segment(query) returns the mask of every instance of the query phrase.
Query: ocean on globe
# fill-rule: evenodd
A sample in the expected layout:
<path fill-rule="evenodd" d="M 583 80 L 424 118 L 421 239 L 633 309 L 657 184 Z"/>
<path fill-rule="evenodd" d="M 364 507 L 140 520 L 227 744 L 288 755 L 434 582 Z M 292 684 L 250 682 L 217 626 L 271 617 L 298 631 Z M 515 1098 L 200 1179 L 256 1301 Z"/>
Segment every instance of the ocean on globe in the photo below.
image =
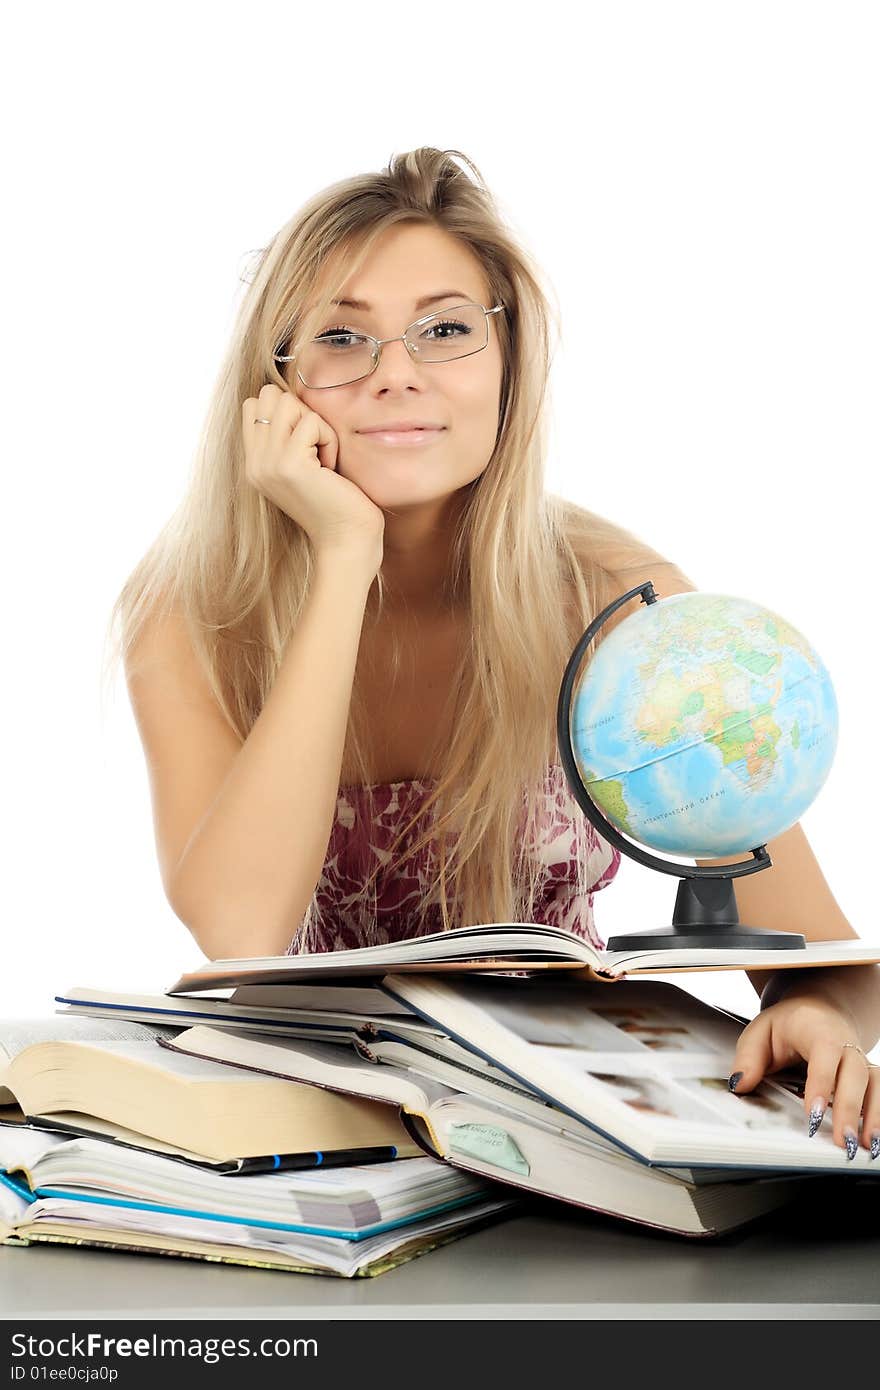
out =
<path fill-rule="evenodd" d="M 570 718 L 573 757 L 588 794 L 614 827 L 641 845 L 690 858 L 713 858 L 748 852 L 792 827 L 815 798 L 831 768 L 839 733 L 837 703 L 828 672 L 811 644 L 783 617 L 751 601 L 725 595 L 689 591 L 643 604 L 602 638 L 573 687 Z"/>

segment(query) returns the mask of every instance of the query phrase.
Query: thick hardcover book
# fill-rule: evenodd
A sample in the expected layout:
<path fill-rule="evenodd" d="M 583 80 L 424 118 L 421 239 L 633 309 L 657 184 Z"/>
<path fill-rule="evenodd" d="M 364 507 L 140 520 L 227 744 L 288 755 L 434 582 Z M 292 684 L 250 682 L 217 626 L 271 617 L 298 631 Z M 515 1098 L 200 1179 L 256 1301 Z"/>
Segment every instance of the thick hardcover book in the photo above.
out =
<path fill-rule="evenodd" d="M 231 1072 L 218 1064 L 162 1050 L 157 1041 L 171 1037 L 180 1029 L 103 1019 L 52 1018 L 0 1021 L 0 1106 L 18 1105 L 24 1117 L 59 1118 L 60 1124 L 77 1127 L 76 1114 L 149 1137 L 171 1147 L 217 1161 L 307 1152 L 394 1147 L 402 1158 L 421 1152 L 399 1120 L 388 1108 L 360 1098 L 316 1092 L 315 1088 Z M 83 1129 L 93 1126 L 85 1117 Z"/>

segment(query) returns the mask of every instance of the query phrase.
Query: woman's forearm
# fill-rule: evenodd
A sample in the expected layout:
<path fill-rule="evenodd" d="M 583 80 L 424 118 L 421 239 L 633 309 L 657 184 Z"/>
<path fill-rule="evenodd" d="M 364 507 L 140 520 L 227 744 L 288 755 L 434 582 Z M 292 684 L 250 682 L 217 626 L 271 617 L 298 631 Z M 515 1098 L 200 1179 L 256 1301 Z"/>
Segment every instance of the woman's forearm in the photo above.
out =
<path fill-rule="evenodd" d="M 870 1051 L 880 1039 L 880 964 L 866 964 L 781 970 L 772 973 L 761 992 L 761 1010 L 766 1009 L 784 997 L 817 998 L 828 1001 L 852 1017 L 857 1036 L 853 1038 L 865 1052 Z"/>
<path fill-rule="evenodd" d="M 175 876 L 173 906 L 209 958 L 284 954 L 294 936 L 320 876 L 333 823 L 351 693 L 371 572 L 359 555 L 319 557 L 306 604 L 267 699 L 217 797 L 184 851 Z"/>

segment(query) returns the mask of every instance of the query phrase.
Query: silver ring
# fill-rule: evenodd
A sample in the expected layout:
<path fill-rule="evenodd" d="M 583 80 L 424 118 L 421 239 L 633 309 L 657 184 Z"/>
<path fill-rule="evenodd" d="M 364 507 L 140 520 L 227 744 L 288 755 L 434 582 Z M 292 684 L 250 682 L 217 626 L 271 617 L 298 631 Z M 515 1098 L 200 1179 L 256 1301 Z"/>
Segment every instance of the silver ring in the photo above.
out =
<path fill-rule="evenodd" d="M 267 425 L 271 425 L 271 420 L 261 417 L 257 417 L 254 419 L 254 423 L 262 424 Z"/>
<path fill-rule="evenodd" d="M 842 1045 L 843 1049 L 848 1047 L 853 1048 L 861 1054 L 867 1061 L 866 1055 L 861 1047 L 856 1044 L 852 1042 L 846 1042 Z"/>

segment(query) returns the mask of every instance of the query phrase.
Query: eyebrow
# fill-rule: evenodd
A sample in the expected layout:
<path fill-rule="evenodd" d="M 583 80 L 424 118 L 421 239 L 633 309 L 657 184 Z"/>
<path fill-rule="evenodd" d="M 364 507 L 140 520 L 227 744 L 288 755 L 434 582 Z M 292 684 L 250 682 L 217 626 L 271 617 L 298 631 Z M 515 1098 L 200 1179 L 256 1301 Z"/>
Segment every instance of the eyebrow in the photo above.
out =
<path fill-rule="evenodd" d="M 464 292 L 457 290 L 447 290 L 426 295 L 416 300 L 414 306 L 416 310 L 438 301 L 453 297 L 458 297 L 464 302 L 470 302 L 470 297 Z M 355 299 L 342 298 L 331 300 L 332 305 L 370 312 L 371 307 L 367 302 Z"/>

